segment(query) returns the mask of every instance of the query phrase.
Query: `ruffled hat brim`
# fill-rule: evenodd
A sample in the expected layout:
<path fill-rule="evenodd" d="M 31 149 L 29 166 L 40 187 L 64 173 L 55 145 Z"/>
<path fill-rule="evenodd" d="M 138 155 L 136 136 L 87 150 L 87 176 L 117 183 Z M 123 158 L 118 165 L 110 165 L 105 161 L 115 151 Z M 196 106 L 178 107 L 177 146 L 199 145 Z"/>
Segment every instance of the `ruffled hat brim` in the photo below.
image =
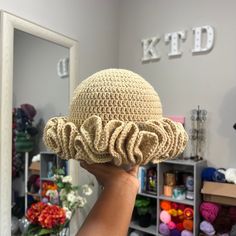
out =
<path fill-rule="evenodd" d="M 118 120 L 111 120 L 107 123 L 103 124 L 102 119 L 98 116 L 93 115 L 85 120 L 81 126 L 78 129 L 75 124 L 67 120 L 67 117 L 56 117 L 49 120 L 46 125 L 44 131 L 44 142 L 50 149 L 63 159 L 69 159 L 84 160 L 88 163 L 113 163 L 117 166 L 120 166 L 124 164 L 139 165 L 144 165 L 150 162 L 157 163 L 169 158 L 176 157 L 184 151 L 188 140 L 187 134 L 182 125 L 167 118 L 162 118 L 156 121 L 152 120 L 137 123 L 133 122 L 126 122 Z"/>

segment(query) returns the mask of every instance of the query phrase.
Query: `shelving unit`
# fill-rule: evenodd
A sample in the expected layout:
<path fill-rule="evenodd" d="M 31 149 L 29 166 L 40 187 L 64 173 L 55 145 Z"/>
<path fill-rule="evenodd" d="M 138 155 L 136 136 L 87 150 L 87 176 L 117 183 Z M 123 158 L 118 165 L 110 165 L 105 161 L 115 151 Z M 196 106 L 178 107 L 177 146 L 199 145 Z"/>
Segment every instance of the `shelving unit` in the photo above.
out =
<path fill-rule="evenodd" d="M 41 152 L 40 155 L 40 188 L 42 191 L 42 185 L 43 181 L 48 181 L 52 182 L 54 181 L 48 174 L 51 170 L 49 169 L 53 167 L 58 168 L 64 168 L 66 176 L 68 174 L 67 171 L 68 173 L 67 161 L 60 159 L 56 154 L 49 152 Z M 49 163 L 51 163 L 51 167 L 50 168 Z"/>
<path fill-rule="evenodd" d="M 130 229 L 134 229 L 151 235 L 155 235 L 162 236 L 158 231 L 159 226 L 160 222 L 159 220 L 160 210 L 160 200 L 166 200 L 191 206 L 194 210 L 194 215 L 193 222 L 194 220 L 193 235 L 196 236 L 199 234 L 199 211 L 198 211 L 201 200 L 201 192 L 200 194 L 201 186 L 201 175 L 202 171 L 206 166 L 207 164 L 205 160 L 197 161 L 178 159 L 174 160 L 168 160 L 160 163 L 156 165 L 157 171 L 157 191 L 156 195 L 145 193 L 147 192 L 139 192 L 138 195 L 139 195 L 156 199 L 157 203 L 157 220 L 156 225 L 152 225 L 146 228 L 139 226 L 137 222 L 132 221 L 130 225 Z M 167 171 L 179 171 L 188 172 L 192 173 L 194 182 L 193 200 L 186 199 L 182 200 L 178 200 L 171 197 L 165 196 L 163 191 L 164 181 L 164 173 Z"/>

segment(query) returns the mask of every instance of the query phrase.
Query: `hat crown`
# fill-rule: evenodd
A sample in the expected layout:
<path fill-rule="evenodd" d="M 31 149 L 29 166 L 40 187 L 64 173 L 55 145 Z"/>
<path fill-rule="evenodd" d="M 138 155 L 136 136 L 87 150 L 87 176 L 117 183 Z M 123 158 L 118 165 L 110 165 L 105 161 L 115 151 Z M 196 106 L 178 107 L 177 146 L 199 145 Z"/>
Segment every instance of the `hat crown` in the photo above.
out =
<path fill-rule="evenodd" d="M 68 120 L 74 123 L 79 128 L 85 120 L 93 115 L 96 115 L 100 117 L 104 123 L 114 120 L 140 122 L 151 120 L 157 120 L 162 118 L 162 108 L 159 96 L 151 85 L 139 75 L 130 71 L 122 69 L 108 69 L 97 72 L 82 82 L 75 90 L 70 109 Z"/>

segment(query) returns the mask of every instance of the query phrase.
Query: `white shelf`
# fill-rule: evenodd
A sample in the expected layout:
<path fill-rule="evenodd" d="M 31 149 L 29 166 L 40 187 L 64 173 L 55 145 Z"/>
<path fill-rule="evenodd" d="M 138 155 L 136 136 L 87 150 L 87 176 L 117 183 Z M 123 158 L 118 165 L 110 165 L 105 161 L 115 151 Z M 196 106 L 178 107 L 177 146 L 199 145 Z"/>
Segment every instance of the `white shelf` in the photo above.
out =
<path fill-rule="evenodd" d="M 196 161 L 189 159 L 173 159 L 171 160 L 167 160 L 162 163 L 176 164 L 174 165 L 178 164 L 176 165 L 190 165 L 188 166 L 200 165 L 198 164 L 202 162 L 202 163 L 206 162 L 204 160 Z"/>
<path fill-rule="evenodd" d="M 157 230 L 155 225 L 152 225 L 148 227 L 143 227 L 139 226 L 136 222 L 132 221 L 130 224 L 130 228 L 134 229 L 147 233 L 154 235 L 155 235 L 157 234 Z"/>
<path fill-rule="evenodd" d="M 139 192 L 138 195 L 148 197 L 157 199 L 157 195 L 152 194 L 143 192 Z"/>
<path fill-rule="evenodd" d="M 171 197 L 163 196 L 165 195 L 160 195 L 158 198 L 162 200 L 168 200 L 169 201 L 183 204 L 190 205 L 194 206 L 194 202 L 195 201 L 186 199 L 182 200 L 178 200 Z"/>
<path fill-rule="evenodd" d="M 43 177 L 45 178 L 40 178 L 42 182 L 43 181 L 49 181 L 54 182 L 54 179 L 52 178 Z"/>

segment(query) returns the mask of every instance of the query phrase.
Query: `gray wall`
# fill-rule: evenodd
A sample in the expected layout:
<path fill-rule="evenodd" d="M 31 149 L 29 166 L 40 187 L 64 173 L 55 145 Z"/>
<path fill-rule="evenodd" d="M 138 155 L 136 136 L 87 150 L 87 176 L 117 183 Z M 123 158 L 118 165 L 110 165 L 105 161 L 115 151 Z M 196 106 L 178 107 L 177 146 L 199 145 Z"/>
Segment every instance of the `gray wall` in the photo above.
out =
<path fill-rule="evenodd" d="M 236 18 L 236 2 L 232 0 L 227 1 L 218 1 L 212 0 L 202 1 L 195 1 L 183 0 L 175 1 L 167 0 L 163 1 L 159 0 L 151 0 L 147 1 L 137 0 L 121 0 L 120 17 L 119 58 L 119 66 L 133 70 L 139 73 L 151 83 L 157 90 L 161 98 L 165 115 L 186 115 L 188 129 L 190 124 L 189 118 L 190 110 L 197 107 L 198 104 L 203 108 L 208 110 L 208 134 L 206 158 L 209 164 L 218 167 L 236 167 L 236 132 L 232 127 L 236 120 L 236 110 L 235 106 L 236 96 L 236 64 L 235 60 L 236 46 L 236 30 L 235 26 Z M 202 26 L 208 24 L 214 26 L 216 33 L 216 39 L 214 48 L 210 53 L 202 55 L 193 56 L 191 53 L 193 38 L 191 28 L 195 26 Z M 178 31 L 183 29 L 187 30 L 187 40 L 180 46 L 184 54 L 179 58 L 173 59 L 169 59 L 167 55 L 169 48 L 164 42 L 163 37 L 165 33 Z M 161 61 L 143 64 L 141 62 L 142 52 L 141 39 L 157 35 L 161 35 L 161 40 L 158 45 L 161 55 Z"/>
<path fill-rule="evenodd" d="M 39 143 L 38 147 L 40 151 L 45 151 L 46 149 L 42 141 L 43 128 L 48 119 L 55 116 L 64 116 L 68 114 L 69 98 L 69 84 L 68 77 L 64 78 L 60 78 L 57 74 L 57 64 L 59 60 L 69 56 L 69 49 L 63 47 L 23 32 L 16 30 L 14 36 L 14 68 L 13 75 L 14 73 L 13 88 L 13 107 L 19 107 L 24 103 L 28 103 L 34 106 L 37 112 L 37 113 L 34 119 L 34 125 L 39 127 Z"/>

